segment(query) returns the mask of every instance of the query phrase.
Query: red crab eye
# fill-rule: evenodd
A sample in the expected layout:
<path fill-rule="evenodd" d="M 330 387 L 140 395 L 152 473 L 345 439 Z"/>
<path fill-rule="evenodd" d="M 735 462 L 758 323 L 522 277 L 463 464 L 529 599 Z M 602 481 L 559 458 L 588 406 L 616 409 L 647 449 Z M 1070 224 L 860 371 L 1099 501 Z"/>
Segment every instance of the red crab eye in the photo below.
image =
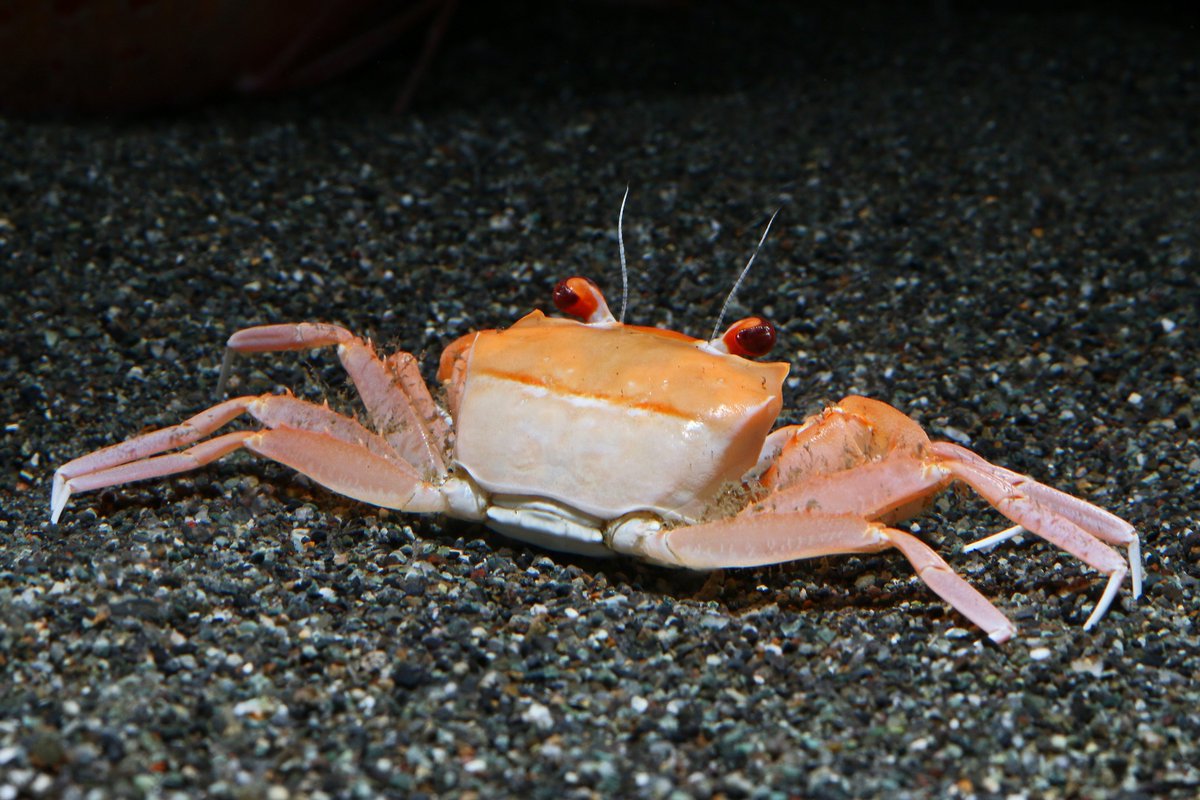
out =
<path fill-rule="evenodd" d="M 730 353 L 745 357 L 760 357 L 770 352 L 776 341 L 776 328 L 768 321 L 759 317 L 749 317 L 734 323 L 723 335 L 722 339 Z"/>
<path fill-rule="evenodd" d="M 564 313 L 585 320 L 589 319 L 599 308 L 600 289 L 589 279 L 578 276 L 573 276 L 559 282 L 555 287 L 552 295 L 555 306 Z"/>

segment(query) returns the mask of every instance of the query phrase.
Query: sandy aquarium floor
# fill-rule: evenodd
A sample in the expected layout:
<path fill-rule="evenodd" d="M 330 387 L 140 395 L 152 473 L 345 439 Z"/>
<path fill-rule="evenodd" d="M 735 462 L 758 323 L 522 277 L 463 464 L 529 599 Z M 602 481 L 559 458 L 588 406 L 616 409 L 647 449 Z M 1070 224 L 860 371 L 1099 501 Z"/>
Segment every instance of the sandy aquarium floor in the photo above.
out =
<path fill-rule="evenodd" d="M 1191 798 L 1200 792 L 1200 627 L 1197 623 L 1200 339 L 1200 37 L 1165 14 L 965 13 L 882 18 L 878 3 L 834 19 L 805 4 L 759 4 L 749 17 L 701 2 L 660 8 L 537 3 L 481 23 L 468 5 L 408 115 L 387 113 L 404 57 L 315 92 L 122 119 L 0 121 L 0 798 L 214 797 L 843 798 Z M 783 422 L 796 422 L 849 393 L 866 393 L 907 411 L 930 431 L 1113 511 L 1137 525 L 1145 549 L 1146 593 L 1134 603 L 1126 586 L 1101 626 L 1081 630 L 1104 580 L 1071 557 L 1029 537 L 983 554 L 961 549 L 1006 522 L 969 491 L 948 491 L 912 528 L 1018 623 L 1018 637 L 997 647 L 926 589 L 896 553 L 705 575 L 539 552 L 472 525 L 379 510 L 332 494 L 280 466 L 238 455 L 190 475 L 74 497 L 58 527 L 47 522 L 51 472 L 67 459 L 211 406 L 224 338 L 243 325 L 300 320 L 332 321 L 419 356 L 431 380 L 441 347 L 471 329 L 506 325 L 549 302 L 557 279 L 582 272 L 618 296 L 616 212 L 626 186 L 631 320 L 707 336 L 721 301 L 775 208 L 781 212 L 733 311 L 768 315 L 782 331 L 775 355 L 791 364 Z M 291 391 L 353 412 L 356 402 L 332 353 L 245 357 L 236 366 L 237 393 Z"/>

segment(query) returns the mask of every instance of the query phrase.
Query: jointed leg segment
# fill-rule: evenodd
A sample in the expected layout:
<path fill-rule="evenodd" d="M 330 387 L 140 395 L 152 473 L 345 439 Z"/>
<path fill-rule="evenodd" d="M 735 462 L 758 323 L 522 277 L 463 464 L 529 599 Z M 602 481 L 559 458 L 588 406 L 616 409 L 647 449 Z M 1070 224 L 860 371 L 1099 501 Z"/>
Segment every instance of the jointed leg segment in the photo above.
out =
<path fill-rule="evenodd" d="M 372 425 L 424 478 L 429 479 L 445 474 L 450 427 L 425 385 L 413 356 L 407 353 L 397 353 L 385 360 L 377 355 L 372 345 L 340 326 L 320 323 L 297 323 L 259 326 L 237 331 L 229 338 L 218 385 L 218 395 L 222 392 L 230 373 L 234 354 L 241 353 L 286 351 L 336 346 L 339 358 L 362 400 Z"/>
<path fill-rule="evenodd" d="M 266 395 L 232 398 L 177 425 L 149 433 L 90 454 L 63 465 L 55 474 L 51 502 L 52 521 L 56 522 L 71 494 L 196 469 L 241 447 L 295 468 L 335 492 L 378 505 L 415 511 L 444 511 L 445 501 L 437 486 L 423 479 L 386 439 L 326 407 L 287 396 Z M 248 414 L 269 427 L 265 430 L 233 432 L 204 441 L 200 441 L 241 414 Z M 192 444 L 181 452 L 166 452 Z"/>
<path fill-rule="evenodd" d="M 991 602 L 955 572 L 935 551 L 911 534 L 849 514 L 826 515 L 797 512 L 776 513 L 745 513 L 731 518 L 670 530 L 658 535 L 642 539 L 638 555 L 660 563 L 697 569 L 758 566 L 814 557 L 855 553 L 872 553 L 894 546 L 910 561 L 921 580 L 953 607 L 985 631 L 998 644 L 1013 636 L 1016 628 Z"/>
<path fill-rule="evenodd" d="M 1091 629 L 1110 607 L 1127 573 L 1131 576 L 1134 598 L 1141 596 L 1142 574 L 1139 540 L 1133 526 L 1096 506 L 994 464 L 955 444 L 930 442 L 918 425 L 893 408 L 869 399 L 851 397 L 802 425 L 781 429 L 768 438 L 759 465 L 767 495 L 733 518 L 673 530 L 637 544 L 647 557 L 666 563 L 702 568 L 758 565 L 836 553 L 868 552 L 892 545 L 903 552 L 929 587 L 1000 642 L 1015 630 L 1001 612 L 957 575 L 933 550 L 909 533 L 885 526 L 882 521 L 902 519 L 955 479 L 966 483 L 1017 525 L 977 545 L 989 545 L 1027 529 L 1108 576 L 1106 588 L 1084 626 Z M 1128 561 L 1109 545 L 1127 546 Z"/>
<path fill-rule="evenodd" d="M 1109 577 L 1104 593 L 1085 623 L 1085 630 L 1093 627 L 1110 607 L 1127 573 L 1131 578 L 1134 599 L 1139 597 L 1142 589 L 1142 569 L 1139 539 L 1134 528 L 1126 522 L 1104 510 L 1010 470 L 991 464 L 965 448 L 949 443 L 935 443 L 932 448 L 952 475 L 970 486 L 1019 527 L 1034 533 Z M 1128 561 L 1112 548 L 1110 543 L 1128 547 Z"/>

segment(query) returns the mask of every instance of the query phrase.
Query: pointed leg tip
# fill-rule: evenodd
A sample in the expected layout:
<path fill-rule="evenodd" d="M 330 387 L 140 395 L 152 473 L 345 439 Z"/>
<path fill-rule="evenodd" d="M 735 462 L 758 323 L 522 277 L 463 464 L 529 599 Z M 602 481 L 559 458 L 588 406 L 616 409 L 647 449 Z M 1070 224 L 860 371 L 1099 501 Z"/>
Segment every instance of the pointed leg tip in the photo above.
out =
<path fill-rule="evenodd" d="M 237 335 L 237 332 L 229 338 L 222 356 L 222 360 L 216 388 L 216 397 L 219 398 L 225 396 L 231 372 L 234 357 L 237 352 L 233 349 L 234 339 Z"/>
<path fill-rule="evenodd" d="M 994 534 L 990 535 L 964 546 L 962 552 L 972 552 L 978 550 L 990 550 L 1001 543 L 1027 532 L 1027 529 L 1020 525 L 1016 525 Z"/>
<path fill-rule="evenodd" d="M 1088 616 L 1082 627 L 1083 631 L 1091 631 L 1099 622 L 1103 618 L 1104 614 L 1100 609 L 1099 605 L 1097 605 Z"/>
<path fill-rule="evenodd" d="M 1132 531 L 1132 539 L 1128 547 L 1128 552 L 1130 564 L 1132 585 L 1132 591 L 1134 599 L 1140 599 L 1143 588 L 1143 567 L 1140 544 L 1140 538 L 1136 531 Z"/>
<path fill-rule="evenodd" d="M 53 501 L 51 505 L 50 521 L 52 525 L 57 525 L 66 505 L 67 499 L 67 495 Z"/>
<path fill-rule="evenodd" d="M 1003 644 L 1010 640 L 1016 633 L 1016 628 L 1010 624 L 1005 626 L 988 632 L 988 638 L 996 644 Z"/>
<path fill-rule="evenodd" d="M 51 495 L 50 510 L 50 520 L 52 525 L 57 525 L 59 519 L 71 494 L 69 486 L 66 481 L 57 471 L 53 479 Z"/>
<path fill-rule="evenodd" d="M 1084 624 L 1083 629 L 1090 630 L 1104 617 L 1116 596 L 1126 573 L 1122 570 L 1111 574 L 1102 596 Z"/>

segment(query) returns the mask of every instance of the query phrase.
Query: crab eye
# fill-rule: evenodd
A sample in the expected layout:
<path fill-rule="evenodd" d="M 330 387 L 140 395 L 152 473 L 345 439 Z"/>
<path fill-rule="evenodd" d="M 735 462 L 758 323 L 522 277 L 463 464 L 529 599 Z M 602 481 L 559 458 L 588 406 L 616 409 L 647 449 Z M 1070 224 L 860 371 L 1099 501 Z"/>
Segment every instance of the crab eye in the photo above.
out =
<path fill-rule="evenodd" d="M 776 342 L 776 330 L 773 324 L 761 317 L 748 317 L 732 324 L 723 335 L 722 340 L 730 353 L 745 357 L 760 357 L 770 352 Z"/>
<path fill-rule="evenodd" d="M 589 279 L 577 275 L 560 281 L 555 287 L 552 294 L 554 305 L 564 313 L 581 319 L 588 320 L 595 314 L 603 300 L 599 289 L 594 282 Z"/>

